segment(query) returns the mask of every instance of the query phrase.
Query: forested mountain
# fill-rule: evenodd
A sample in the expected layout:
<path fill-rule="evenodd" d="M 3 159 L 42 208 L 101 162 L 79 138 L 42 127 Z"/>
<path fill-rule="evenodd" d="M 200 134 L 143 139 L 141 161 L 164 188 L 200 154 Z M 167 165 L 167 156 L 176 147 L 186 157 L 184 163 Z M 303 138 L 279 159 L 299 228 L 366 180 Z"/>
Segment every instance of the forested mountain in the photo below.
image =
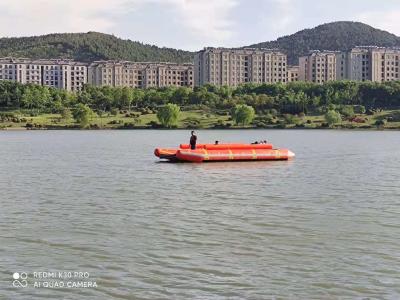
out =
<path fill-rule="evenodd" d="M 133 41 L 121 39 L 111 35 L 95 32 L 89 32 L 87 33 L 76 33 L 52 34 L 41 36 L 14 38 L 0 38 L 0 57 L 10 56 L 15 57 L 42 58 L 70 58 L 80 61 L 89 62 L 95 60 L 114 60 L 147 61 L 192 62 L 192 53 L 185 51 L 168 48 L 160 48 L 156 46 L 148 45 Z"/>
<path fill-rule="evenodd" d="M 400 37 L 385 31 L 380 30 L 359 22 L 334 22 L 321 25 L 312 29 L 306 29 L 298 32 L 292 35 L 282 37 L 274 41 L 260 43 L 249 46 L 251 47 L 274 48 L 280 49 L 288 54 L 288 59 L 290 64 L 298 64 L 298 57 L 306 54 L 311 50 L 347 50 L 356 46 L 367 45 L 386 46 L 384 47 L 400 46 Z"/>
<path fill-rule="evenodd" d="M 14 38 L 0 38 L 0 57 L 6 56 L 36 58 L 69 58 L 88 62 L 101 59 L 110 60 L 115 59 L 137 61 L 159 61 L 182 62 L 192 62 L 194 53 L 192 52 L 148 45 L 133 41 L 120 39 L 112 35 L 94 32 L 82 33 L 52 34 L 41 36 Z M 393 46 L 400 46 L 400 37 L 359 22 L 335 22 L 322 25 L 312 29 L 305 29 L 294 34 L 280 38 L 275 41 L 265 42 L 249 46 L 252 47 L 277 48 L 287 53 L 290 64 L 297 64 L 299 56 L 307 54 L 309 50 L 347 50 L 355 46 L 362 45 Z"/>

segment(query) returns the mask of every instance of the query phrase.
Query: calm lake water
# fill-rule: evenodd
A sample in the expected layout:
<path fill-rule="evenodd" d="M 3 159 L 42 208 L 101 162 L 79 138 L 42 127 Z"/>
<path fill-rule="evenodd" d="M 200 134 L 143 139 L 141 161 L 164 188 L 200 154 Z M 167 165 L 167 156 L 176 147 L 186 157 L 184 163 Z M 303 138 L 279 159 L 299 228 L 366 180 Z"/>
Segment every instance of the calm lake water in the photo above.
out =
<path fill-rule="evenodd" d="M 288 162 L 257 162 L 190 164 L 159 163 L 152 153 L 156 146 L 172 147 L 188 140 L 189 131 L 58 131 L 0 132 L 0 299 L 296 299 L 400 299 L 400 132 L 312 131 L 239 130 L 235 131 L 198 131 L 199 142 L 215 141 L 228 142 L 267 139 L 279 147 L 287 147 L 297 154 L 296 160 Z M 34 288 L 33 272 L 49 272 L 53 271 L 89 272 L 91 280 L 96 282 L 98 288 Z M 13 272 L 28 272 L 28 287 L 13 287 Z"/>

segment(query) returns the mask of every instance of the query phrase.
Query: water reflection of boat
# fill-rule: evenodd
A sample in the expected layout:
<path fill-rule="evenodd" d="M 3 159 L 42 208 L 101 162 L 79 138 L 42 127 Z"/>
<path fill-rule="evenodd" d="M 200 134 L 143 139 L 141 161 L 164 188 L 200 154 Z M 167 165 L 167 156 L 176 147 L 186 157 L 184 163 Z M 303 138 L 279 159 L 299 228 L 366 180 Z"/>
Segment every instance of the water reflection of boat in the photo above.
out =
<path fill-rule="evenodd" d="M 244 161 L 271 161 L 288 160 L 294 158 L 295 154 L 291 151 L 287 149 L 274 149 L 272 144 L 220 144 L 216 145 L 212 144 L 203 144 L 197 145 L 195 150 L 190 149 L 189 145 L 182 144 L 178 149 L 169 149 L 159 148 L 155 149 L 154 154 L 161 159 L 166 159 L 171 161 L 192 162 L 205 162 Z"/>

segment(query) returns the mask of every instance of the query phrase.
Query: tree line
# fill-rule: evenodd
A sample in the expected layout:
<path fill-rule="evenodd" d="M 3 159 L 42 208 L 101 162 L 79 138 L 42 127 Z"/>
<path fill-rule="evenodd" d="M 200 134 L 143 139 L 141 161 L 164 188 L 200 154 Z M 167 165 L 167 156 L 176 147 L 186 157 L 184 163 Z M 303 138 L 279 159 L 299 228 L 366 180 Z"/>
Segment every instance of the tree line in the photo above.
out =
<path fill-rule="evenodd" d="M 149 108 L 154 110 L 168 103 L 172 103 L 182 107 L 191 107 L 230 110 L 237 105 L 244 104 L 253 107 L 258 114 L 268 110 L 274 109 L 280 114 L 314 113 L 332 105 L 339 106 L 362 106 L 368 109 L 400 108 L 400 81 L 383 83 L 367 82 L 340 81 L 330 82 L 321 85 L 308 82 L 295 82 L 287 84 L 259 84 L 249 83 L 235 87 L 206 85 L 192 89 L 185 87 L 175 87 L 140 89 L 136 89 L 125 87 L 111 87 L 107 86 L 97 87 L 88 85 L 78 93 L 74 93 L 63 90 L 30 84 L 25 85 L 10 81 L 0 81 L 0 109 L 4 110 L 15 109 L 27 109 L 50 113 L 60 113 L 65 107 L 73 108 L 78 104 L 83 104 L 98 112 L 108 112 L 114 109 L 124 109 Z"/>

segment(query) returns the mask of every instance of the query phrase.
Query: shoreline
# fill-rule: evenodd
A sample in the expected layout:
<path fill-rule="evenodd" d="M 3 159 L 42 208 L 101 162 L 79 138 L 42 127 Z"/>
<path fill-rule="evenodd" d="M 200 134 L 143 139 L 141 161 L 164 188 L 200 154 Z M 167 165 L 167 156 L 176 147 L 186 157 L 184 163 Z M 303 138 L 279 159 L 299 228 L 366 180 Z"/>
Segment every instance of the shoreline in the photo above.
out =
<path fill-rule="evenodd" d="M 348 128 L 344 127 L 310 128 L 304 127 L 306 128 L 295 127 L 281 128 L 277 127 L 273 128 L 245 127 L 216 128 L 151 128 L 147 127 L 125 128 L 72 128 L 68 127 L 60 128 L 36 128 L 14 127 L 10 127 L 6 128 L 0 128 L 0 132 L 3 131 L 123 131 L 148 130 L 171 131 L 177 131 L 200 130 L 221 130 L 225 131 L 244 130 L 305 130 L 322 130 L 345 131 L 400 131 L 400 128 L 362 128 L 358 127 Z"/>
<path fill-rule="evenodd" d="M 187 110 L 181 111 L 179 118 L 173 126 L 167 127 L 161 125 L 156 113 L 141 113 L 136 111 L 130 112 L 120 111 L 115 114 L 108 113 L 101 116 L 94 115 L 84 123 L 79 123 L 70 116 L 64 117 L 59 113 L 31 113 L 27 111 L 0 111 L 0 130 L 20 131 L 29 130 L 274 130 L 279 129 L 286 130 L 329 130 L 386 131 L 395 131 L 400 130 L 400 109 L 388 109 L 369 114 L 355 114 L 351 117 L 343 117 L 339 122 L 328 124 L 325 115 L 313 113 L 300 115 L 280 114 L 281 115 L 256 114 L 250 123 L 236 125 L 236 124 L 229 112 L 196 110 Z"/>

